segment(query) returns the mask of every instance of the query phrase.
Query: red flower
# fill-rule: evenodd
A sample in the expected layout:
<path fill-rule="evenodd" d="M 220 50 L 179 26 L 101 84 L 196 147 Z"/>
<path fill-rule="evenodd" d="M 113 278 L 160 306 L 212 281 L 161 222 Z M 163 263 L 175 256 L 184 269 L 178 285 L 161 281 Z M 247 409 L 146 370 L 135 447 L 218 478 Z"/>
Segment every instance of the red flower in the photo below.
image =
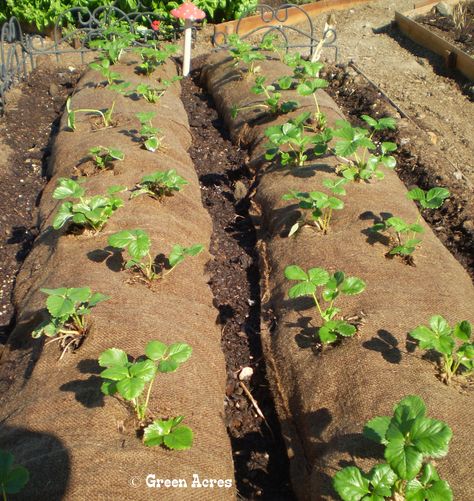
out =
<path fill-rule="evenodd" d="M 161 22 L 157 20 L 154 20 L 151 24 L 151 29 L 154 31 L 159 31 L 160 26 Z"/>

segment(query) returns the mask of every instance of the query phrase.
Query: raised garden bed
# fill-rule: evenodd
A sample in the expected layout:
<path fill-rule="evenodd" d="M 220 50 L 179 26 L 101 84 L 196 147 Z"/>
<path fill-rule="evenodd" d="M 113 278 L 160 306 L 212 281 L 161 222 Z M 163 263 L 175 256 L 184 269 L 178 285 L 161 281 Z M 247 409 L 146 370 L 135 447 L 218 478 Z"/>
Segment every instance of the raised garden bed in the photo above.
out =
<path fill-rule="evenodd" d="M 233 33 L 237 33 L 242 37 L 254 31 L 262 28 L 266 29 L 270 27 L 292 26 L 299 23 L 306 22 L 309 17 L 319 15 L 329 11 L 334 11 L 348 9 L 354 6 L 366 3 L 372 0 L 321 0 L 317 2 L 307 3 L 300 5 L 287 7 L 283 3 L 283 8 L 279 8 L 280 4 L 272 9 L 261 7 L 258 15 L 248 16 L 236 21 L 229 21 L 215 25 L 214 32 L 214 43 L 223 44 L 227 36 Z"/>
<path fill-rule="evenodd" d="M 429 12 L 416 18 L 417 22 L 427 27 L 445 39 L 453 43 L 470 56 L 474 56 L 474 2 L 465 2 L 459 2 L 453 5 L 449 15 L 441 15 L 436 8 L 432 8 Z"/>
<path fill-rule="evenodd" d="M 400 30 L 413 41 L 439 55 L 444 59 L 446 64 L 449 68 L 456 69 L 469 79 L 474 82 L 474 59 L 471 54 L 472 46 L 472 40 L 467 44 L 461 44 L 453 40 L 456 36 L 453 32 L 453 36 L 439 36 L 440 30 L 431 30 L 431 23 L 426 23 L 427 19 L 431 19 L 433 15 L 429 14 L 438 2 L 425 1 L 416 5 L 414 9 L 403 13 L 396 10 L 395 17 L 395 21 Z M 447 0 L 446 5 L 453 7 L 459 3 L 457 0 Z M 447 21 L 442 25 L 449 25 Z"/>

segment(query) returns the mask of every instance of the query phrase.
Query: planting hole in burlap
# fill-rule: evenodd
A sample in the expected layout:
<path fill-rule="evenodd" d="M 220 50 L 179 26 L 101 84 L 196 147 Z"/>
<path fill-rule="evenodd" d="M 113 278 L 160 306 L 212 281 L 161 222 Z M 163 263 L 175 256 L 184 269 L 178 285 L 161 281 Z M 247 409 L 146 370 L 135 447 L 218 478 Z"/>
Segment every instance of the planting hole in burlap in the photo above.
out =
<path fill-rule="evenodd" d="M 187 117 L 179 97 L 180 85 L 175 83 L 157 105 L 121 96 L 95 84 L 103 79 L 89 71 L 82 79 L 72 101 L 73 108 L 108 108 L 115 98 L 117 127 L 93 131 L 89 115 L 77 114 L 77 132 L 67 131 L 65 115 L 53 149 L 50 168 L 51 179 L 42 196 L 39 214 L 41 234 L 18 275 L 15 298 L 18 314 L 17 325 L 0 360 L 0 448 L 12 451 L 17 462 L 30 469 L 31 479 L 21 495 L 21 499 L 206 499 L 230 499 L 235 497 L 234 488 L 191 488 L 194 473 L 201 479 L 233 479 L 233 466 L 229 441 L 222 418 L 225 368 L 211 295 L 203 267 L 210 256 L 207 251 L 194 258 L 188 258 L 162 281 L 151 288 L 142 283 L 130 283 L 130 274 L 121 270 L 120 255 L 106 258 L 107 237 L 119 230 L 141 228 L 150 234 L 153 255 L 168 254 L 175 243 L 187 246 L 198 243 L 208 247 L 211 233 L 211 222 L 201 203 L 199 183 L 187 150 L 191 141 Z M 184 415 L 195 436 L 192 450 L 182 452 L 144 446 L 128 423 L 129 412 L 119 400 L 101 395 L 98 359 L 101 352 L 110 347 L 120 348 L 135 357 L 143 354 L 146 343 L 155 339 L 168 343 L 181 341 L 193 346 L 193 356 L 175 373 L 158 375 L 153 389 L 150 407 L 156 418 Z M 132 188 L 144 175 L 155 171 L 173 168 L 190 183 L 181 192 L 160 202 L 144 196 L 128 201 L 129 193 L 123 194 L 125 205 L 116 212 L 99 234 L 75 236 L 52 230 L 51 223 L 59 203 L 51 198 L 58 178 L 76 175 L 73 169 L 92 147 L 99 145 L 121 148 L 126 160 L 116 163 L 116 168 L 87 178 L 84 184 L 89 194 L 103 194 L 109 186 L 116 184 Z M 31 340 L 31 330 L 43 319 L 45 298 L 39 288 L 87 286 L 111 297 L 92 311 L 90 333 L 79 350 L 58 362 L 60 352 L 55 344 L 45 346 L 43 340 Z M 153 124 L 161 129 L 166 148 L 153 154 L 141 148 L 134 133 L 139 127 L 135 112 L 156 110 Z M 119 64 L 115 69 L 135 86 L 140 82 L 155 84 L 158 76 L 169 78 L 177 73 L 171 63 L 148 80 L 133 73 L 135 65 Z M 185 479 L 188 487 L 156 490 L 145 485 L 148 473 L 160 479 Z"/>
<path fill-rule="evenodd" d="M 469 501 L 474 500 L 474 487 L 471 480 L 474 469 L 474 446 L 472 440 L 471 422 L 474 399 L 472 389 L 456 385 L 446 386 L 437 378 L 435 364 L 422 356 L 424 351 L 407 349 L 407 333 L 436 314 L 444 315 L 451 324 L 464 319 L 474 322 L 474 289 L 466 272 L 424 223 L 423 245 L 415 254 L 415 266 L 408 266 L 399 259 L 386 259 L 387 241 L 369 237 L 366 230 L 384 213 L 398 216 L 409 222 L 415 222 L 419 214 L 415 204 L 406 198 L 406 189 L 394 172 L 386 172 L 385 180 L 347 185 L 344 210 L 334 213 L 330 232 L 323 236 L 305 227 L 296 238 L 287 238 L 288 229 L 298 216 L 296 206 L 280 198 L 290 190 L 304 191 L 325 190 L 321 183 L 324 178 L 334 178 L 335 157 L 326 157 L 293 171 L 262 165 L 265 127 L 288 120 L 303 110 L 275 119 L 255 120 L 255 112 L 243 112 L 235 121 L 230 118 L 231 106 L 257 100 L 248 90 L 253 81 L 241 79 L 226 54 L 218 53 L 211 57 L 203 73 L 203 79 L 227 123 L 235 140 L 251 144 L 251 162 L 260 168 L 261 177 L 254 200 L 260 239 L 263 305 L 273 317 L 272 328 L 263 329 L 263 340 L 270 369 L 270 377 L 287 441 L 294 487 L 300 499 L 332 499 L 336 497 L 331 485 L 333 475 L 343 467 L 355 464 L 367 471 L 376 463 L 383 461 L 382 449 L 364 438 L 361 433 L 365 423 L 372 417 L 391 414 L 394 405 L 407 394 L 419 395 L 427 403 L 428 415 L 448 423 L 454 434 L 447 457 L 435 461 L 441 476 L 450 482 L 456 500 Z M 287 293 L 292 284 L 284 278 L 284 268 L 295 263 L 303 268 L 320 267 L 362 278 L 367 284 L 366 291 L 357 296 L 341 298 L 338 303 L 345 315 L 358 315 L 364 319 L 357 336 L 316 355 L 311 351 L 311 340 L 319 324 L 310 300 L 289 301 Z M 261 64 L 268 83 L 290 71 L 283 64 L 274 61 Z M 331 125 L 343 114 L 328 96 L 320 92 L 320 101 Z M 295 92 L 285 92 L 284 98 L 302 100 Z"/>

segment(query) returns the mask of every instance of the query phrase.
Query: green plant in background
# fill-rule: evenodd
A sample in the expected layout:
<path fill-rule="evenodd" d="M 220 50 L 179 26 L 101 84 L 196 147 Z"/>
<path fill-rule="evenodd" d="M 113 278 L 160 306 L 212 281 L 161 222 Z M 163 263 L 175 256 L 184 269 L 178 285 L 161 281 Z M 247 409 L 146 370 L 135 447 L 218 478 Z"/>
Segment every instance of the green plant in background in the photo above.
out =
<path fill-rule="evenodd" d="M 234 60 L 234 65 L 237 66 L 241 63 L 247 64 L 247 76 L 254 75 L 260 71 L 260 66 L 255 65 L 258 61 L 262 61 L 266 59 L 263 54 L 253 49 L 251 44 L 240 39 L 239 35 L 235 34 L 231 34 L 228 38 L 229 51 Z"/>
<path fill-rule="evenodd" d="M 265 156 L 266 160 L 271 160 L 279 156 L 282 165 L 289 165 L 303 166 L 308 158 L 309 148 L 316 155 L 322 155 L 327 151 L 328 143 L 331 138 L 331 132 L 329 128 L 319 134 L 312 134 L 310 135 L 306 133 L 305 123 L 310 117 L 310 112 L 305 112 L 283 124 L 269 127 L 264 131 L 269 140 Z"/>
<path fill-rule="evenodd" d="M 0 5 L 0 22 L 12 16 L 17 17 L 20 21 L 33 24 L 40 30 L 54 25 L 59 15 L 68 9 L 80 6 L 88 7 L 91 11 L 100 6 L 112 4 L 110 0 L 7 0 Z M 253 8 L 258 4 L 257 0 L 194 0 L 195 4 L 206 12 L 208 22 L 218 22 L 225 20 L 237 19 L 246 11 Z M 172 24 L 175 20 L 168 14 L 171 10 L 178 7 L 182 2 L 163 0 L 143 0 L 141 3 L 157 16 L 162 17 L 163 21 L 159 29 L 160 33 L 165 36 L 172 35 L 174 30 Z M 115 4 L 121 11 L 128 13 L 138 10 L 138 0 L 116 0 Z M 68 18 L 69 22 L 73 20 Z"/>
<path fill-rule="evenodd" d="M 138 67 L 140 72 L 148 76 L 156 70 L 160 66 L 164 64 L 168 58 L 176 53 L 178 49 L 176 45 L 166 45 L 160 48 L 156 45 L 152 47 L 141 47 L 134 50 L 140 55 L 142 62 Z"/>
<path fill-rule="evenodd" d="M 111 107 L 105 111 L 94 109 L 75 109 L 75 110 L 71 108 L 71 98 L 69 97 L 66 102 L 67 118 L 67 124 L 69 128 L 74 132 L 76 128 L 76 114 L 81 112 L 84 113 L 89 113 L 96 114 L 100 116 L 103 122 L 105 128 L 111 126 L 112 118 L 115 105 L 115 101 L 113 102 Z"/>
<path fill-rule="evenodd" d="M 7 495 L 12 494 L 18 494 L 25 486 L 29 480 L 29 470 L 23 466 L 14 464 L 14 455 L 7 451 L 0 449 L 0 491 L 3 501 L 7 501 Z"/>
<path fill-rule="evenodd" d="M 343 501 L 354 501 L 365 500 L 382 501 L 386 499 L 404 499 L 408 501 L 452 501 L 453 497 L 452 491 L 447 481 L 441 480 L 433 464 L 425 460 L 430 457 L 435 458 L 444 457 L 447 453 L 452 434 L 450 427 L 442 421 L 426 417 L 426 406 L 419 396 L 407 396 L 395 406 L 393 416 L 375 417 L 366 424 L 363 431 L 365 437 L 385 447 L 384 454 L 386 463 L 378 464 L 368 474 L 354 466 L 345 467 L 333 477 L 333 486 Z"/>
<path fill-rule="evenodd" d="M 96 232 L 100 231 L 114 212 L 123 205 L 122 199 L 114 195 L 127 189 L 122 186 L 113 186 L 107 189 L 108 196 L 98 195 L 91 197 L 85 197 L 85 189 L 77 182 L 71 179 L 63 178 L 59 178 L 57 186 L 53 193 L 53 198 L 57 200 L 62 200 L 68 198 L 78 199 L 76 202 L 64 202 L 57 212 L 53 222 L 53 228 L 57 230 L 64 226 L 68 221 L 72 221 L 75 225 L 85 228 L 89 228 Z"/>
<path fill-rule="evenodd" d="M 304 296 L 312 297 L 323 324 L 318 330 L 318 337 L 323 345 L 335 342 L 340 336 L 347 337 L 353 336 L 357 330 L 355 326 L 342 319 L 336 321 L 335 316 L 340 313 L 341 309 L 334 306 L 336 299 L 342 294 L 351 295 L 355 295 L 364 291 L 365 287 L 364 281 L 356 277 L 345 277 L 344 273 L 339 271 L 335 272 L 332 276 L 325 270 L 321 268 L 311 268 L 306 272 L 297 265 L 290 265 L 285 268 L 284 274 L 287 279 L 299 282 L 291 288 L 288 293 L 289 297 L 293 299 Z M 326 308 L 322 307 L 323 302 L 328 303 Z"/>
<path fill-rule="evenodd" d="M 166 171 L 157 171 L 151 174 L 144 176 L 132 192 L 130 198 L 134 198 L 141 195 L 148 195 L 153 198 L 159 200 L 166 196 L 172 196 L 175 192 L 179 192 L 185 185 L 189 184 L 186 180 L 177 174 L 175 169 L 170 169 Z"/>
<path fill-rule="evenodd" d="M 116 160 L 119 161 L 123 161 L 125 157 L 123 152 L 121 150 L 114 148 L 110 148 L 102 146 L 97 146 L 90 149 L 89 152 L 97 168 L 101 170 L 106 169 Z"/>
<path fill-rule="evenodd" d="M 170 345 L 155 340 L 148 343 L 145 348 L 145 357 L 141 357 L 130 362 L 127 353 L 120 349 L 110 348 L 101 354 L 98 361 L 100 366 L 106 368 L 101 372 L 101 376 L 104 380 L 101 389 L 106 396 L 113 396 L 118 393 L 123 399 L 132 403 L 139 423 L 144 423 L 148 416 L 148 408 L 152 387 L 158 373 L 170 373 L 175 371 L 185 362 L 189 359 L 192 353 L 192 348 L 186 343 L 174 343 Z"/>
<path fill-rule="evenodd" d="M 337 198 L 318 191 L 308 192 L 300 192 L 292 191 L 283 195 L 282 199 L 288 201 L 297 200 L 299 208 L 306 212 L 310 212 L 309 217 L 305 214 L 292 226 L 288 234 L 288 238 L 297 233 L 303 226 L 307 225 L 315 227 L 325 235 L 329 229 L 333 210 L 341 210 L 344 206 L 344 202 Z M 341 179 L 336 182 L 330 179 L 325 179 L 322 184 L 334 193 L 341 195 L 346 195 L 343 185 L 349 181 Z"/>
<path fill-rule="evenodd" d="M 155 112 L 140 112 L 135 115 L 140 120 L 140 128 L 139 133 L 141 137 L 142 142 L 145 148 L 149 151 L 154 152 L 159 149 L 163 147 L 162 142 L 165 137 L 159 135 L 161 131 L 157 128 L 152 125 L 152 120 L 156 114 Z"/>
<path fill-rule="evenodd" d="M 169 80 L 160 80 L 160 86 L 154 87 L 148 84 L 139 84 L 135 89 L 134 93 L 142 97 L 147 101 L 154 104 L 158 102 L 165 93 L 168 88 L 175 82 L 181 79 L 181 76 L 176 76 Z"/>
<path fill-rule="evenodd" d="M 166 270 L 163 266 L 159 271 L 150 252 L 151 246 L 151 241 L 148 234 L 139 228 L 134 230 L 124 230 L 111 235 L 108 239 L 108 244 L 112 247 L 127 251 L 130 257 L 125 264 L 125 269 L 129 269 L 134 268 L 139 270 L 144 276 L 147 281 L 150 282 L 157 278 L 162 278 L 173 271 L 175 267 L 183 261 L 188 256 L 196 256 L 203 250 L 203 246 L 199 244 L 194 245 L 188 248 L 178 245 L 174 245 L 168 259 L 170 268 Z"/>
<path fill-rule="evenodd" d="M 266 78 L 263 76 L 257 76 L 251 90 L 255 95 L 264 95 L 265 99 L 264 102 L 242 107 L 232 106 L 231 113 L 232 118 L 236 118 L 239 112 L 245 110 L 258 108 L 266 110 L 273 114 L 285 114 L 295 110 L 299 106 L 298 102 L 293 100 L 280 102 L 282 96 L 281 92 L 276 92 L 276 85 L 265 85 Z M 277 82 L 279 90 L 286 90 L 291 87 L 292 81 L 290 77 L 282 77 Z"/>
<path fill-rule="evenodd" d="M 32 333 L 32 338 L 39 338 L 43 335 L 50 338 L 54 338 L 53 341 L 59 341 L 63 352 L 60 359 L 69 348 L 78 348 L 87 331 L 86 316 L 90 313 L 91 309 L 101 302 L 110 298 L 100 293 L 93 293 L 89 287 L 73 288 L 63 288 L 51 289 L 43 288 L 39 290 L 48 295 L 46 305 L 50 318 L 39 325 Z"/>
<path fill-rule="evenodd" d="M 399 217 L 390 217 L 383 221 L 375 224 L 370 229 L 370 231 L 377 232 L 389 232 L 391 231 L 395 233 L 395 238 L 391 238 L 395 243 L 389 251 L 389 255 L 397 255 L 409 257 L 423 241 L 415 236 L 421 233 L 425 230 L 419 223 L 422 214 L 419 214 L 415 223 L 409 224 Z M 423 209 L 437 209 L 441 207 L 446 199 L 450 196 L 450 192 L 445 188 L 435 188 L 425 191 L 419 188 L 411 189 L 407 194 L 407 198 L 418 201 Z"/>
<path fill-rule="evenodd" d="M 374 177 L 380 179 L 384 179 L 384 173 L 379 167 L 382 165 L 390 169 L 394 169 L 396 165 L 396 159 L 390 154 L 398 149 L 396 144 L 391 142 L 382 142 L 379 147 L 380 153 L 376 154 L 368 153 L 378 149 L 376 144 L 372 141 L 373 135 L 377 132 L 388 129 L 395 129 L 396 125 L 395 120 L 391 118 L 383 118 L 378 121 L 363 114 L 362 118 L 372 127 L 372 131 L 359 127 L 353 127 L 350 123 L 345 120 L 337 120 L 336 123 L 337 128 L 333 130 L 333 136 L 340 138 L 334 148 L 334 154 L 340 158 L 343 162 L 338 169 L 341 174 L 346 178 L 353 181 L 369 181 Z"/>
<path fill-rule="evenodd" d="M 419 347 L 426 350 L 435 350 L 442 358 L 442 373 L 445 381 L 448 385 L 453 377 L 462 368 L 461 376 L 468 376 L 474 372 L 474 344 L 471 340 L 472 330 L 471 322 L 465 321 L 458 322 L 453 328 L 449 326 L 448 322 L 440 315 L 436 315 L 430 318 L 429 326 L 421 325 L 410 332 L 410 336 L 418 341 Z M 463 343 L 459 345 L 458 340 Z"/>
<path fill-rule="evenodd" d="M 181 424 L 184 419 L 184 416 L 179 416 L 166 420 L 156 420 L 144 429 L 144 434 L 143 441 L 146 446 L 150 446 L 164 445 L 170 449 L 175 450 L 186 450 L 192 447 L 193 439 L 193 431 L 188 427 Z"/>

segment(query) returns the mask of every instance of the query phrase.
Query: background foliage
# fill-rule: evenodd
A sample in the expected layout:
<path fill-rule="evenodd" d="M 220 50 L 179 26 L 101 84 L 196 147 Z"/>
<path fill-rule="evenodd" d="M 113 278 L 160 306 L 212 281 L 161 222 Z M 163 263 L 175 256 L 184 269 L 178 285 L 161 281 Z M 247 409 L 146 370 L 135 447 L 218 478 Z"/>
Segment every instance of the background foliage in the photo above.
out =
<path fill-rule="evenodd" d="M 100 6 L 114 4 L 126 12 L 131 12 L 137 9 L 138 0 L 86 0 L 7 0 L 0 2 L 0 23 L 12 16 L 16 17 L 22 22 L 33 25 L 39 30 L 53 26 L 59 14 L 72 7 L 87 7 L 92 10 Z M 194 3 L 206 12 L 208 21 L 217 22 L 238 18 L 244 11 L 255 6 L 259 2 L 255 0 L 194 0 Z M 180 5 L 183 1 L 149 0 L 143 0 L 142 3 L 158 14 L 165 16 L 169 15 L 170 10 Z"/>

